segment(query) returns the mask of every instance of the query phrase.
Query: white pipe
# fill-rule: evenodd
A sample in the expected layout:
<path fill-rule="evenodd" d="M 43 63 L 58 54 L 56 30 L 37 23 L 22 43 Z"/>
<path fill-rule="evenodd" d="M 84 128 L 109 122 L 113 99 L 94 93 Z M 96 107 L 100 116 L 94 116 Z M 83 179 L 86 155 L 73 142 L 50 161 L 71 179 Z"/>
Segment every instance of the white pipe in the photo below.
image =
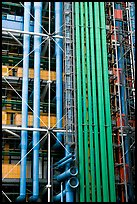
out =
<path fill-rule="evenodd" d="M 61 202 L 63 202 L 63 182 L 61 182 Z"/>
<path fill-rule="evenodd" d="M 5 129 L 4 131 L 5 131 L 19 138 L 21 137 L 17 134 L 9 130 Z"/>
<path fill-rule="evenodd" d="M 14 127 L 8 126 L 4 126 L 3 124 L 2 129 L 4 130 L 8 130 L 6 129 L 13 130 L 22 130 L 35 131 L 46 132 L 50 131 L 57 132 L 61 132 L 65 133 L 67 131 L 65 130 L 59 129 L 55 129 L 49 128 L 51 129 L 39 128 L 26 128 L 18 127 L 12 126 Z"/>
<path fill-rule="evenodd" d="M 35 35 L 44 37 L 48 37 L 49 35 L 43 33 L 29 32 L 20 30 L 16 30 L 12 29 L 2 28 L 2 31 L 11 32 L 23 34 Z M 63 36 L 57 35 L 51 37 L 56 38 L 61 38 L 62 40 Z"/>
<path fill-rule="evenodd" d="M 10 34 L 12 38 L 17 42 L 18 42 L 19 45 L 23 46 L 23 44 L 10 32 L 8 32 L 9 36 Z"/>
<path fill-rule="evenodd" d="M 50 180 L 50 153 L 51 149 L 50 144 L 50 133 L 48 133 L 48 186 L 47 184 L 48 190 L 48 202 L 50 202 L 50 187 L 51 189 Z M 51 58 L 50 53 L 50 37 L 49 39 L 49 73 L 48 73 L 49 75 L 48 80 L 49 88 L 48 103 L 48 128 L 50 128 L 50 81 L 51 83 L 50 78 L 50 59 L 51 61 L 50 56 Z M 51 3 L 49 1 L 49 35 L 50 33 L 50 26 L 51 10 L 50 12 L 51 7 Z"/>

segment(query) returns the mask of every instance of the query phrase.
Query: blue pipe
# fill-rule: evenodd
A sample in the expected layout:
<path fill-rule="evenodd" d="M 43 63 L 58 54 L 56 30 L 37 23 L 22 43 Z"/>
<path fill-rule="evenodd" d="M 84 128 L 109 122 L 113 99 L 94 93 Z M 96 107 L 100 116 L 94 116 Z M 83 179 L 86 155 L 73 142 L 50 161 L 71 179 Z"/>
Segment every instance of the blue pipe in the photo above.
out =
<path fill-rule="evenodd" d="M 132 19 L 131 23 L 132 31 L 135 31 L 135 2 L 130 2 L 131 4 L 130 11 L 130 15 Z M 134 47 L 133 49 L 134 53 L 134 60 L 135 58 L 135 35 L 136 34 L 132 35 L 132 39 Z"/>
<path fill-rule="evenodd" d="M 29 66 L 29 54 L 28 56 L 30 49 L 30 36 L 26 34 L 24 34 L 23 41 L 23 59 L 24 57 L 23 64 L 23 75 L 22 94 L 22 99 L 23 97 L 22 104 L 22 127 L 25 128 L 28 126 L 28 107 L 26 103 L 28 103 L 28 84 Z M 15 200 L 18 202 L 25 201 L 26 199 L 26 163 L 27 159 L 26 157 L 21 161 L 21 165 L 20 182 L 20 196 Z M 29 31 L 30 25 L 30 14 L 29 15 L 28 10 L 30 13 L 31 4 L 31 2 L 24 2 L 24 7 L 25 5 L 24 12 L 24 31 Z M 27 151 L 27 145 L 28 135 L 27 131 L 21 131 L 21 158 L 22 158 L 26 155 Z"/>
<path fill-rule="evenodd" d="M 61 174 L 56 177 L 57 181 L 59 181 L 59 182 L 69 178 L 70 177 L 72 177 L 73 175 L 73 177 L 77 175 L 78 173 L 78 169 L 75 167 L 71 167 L 71 168 Z"/>
<path fill-rule="evenodd" d="M 124 94 L 124 85 L 120 87 L 121 99 L 121 113 L 123 114 L 127 114 L 127 104 L 125 103 L 124 96 L 125 92 Z M 124 49 L 122 45 L 120 49 L 120 45 L 117 50 L 118 50 L 118 68 L 124 69 L 122 68 L 124 68 L 124 58 L 120 59 L 123 55 L 124 53 Z M 124 139 L 125 152 L 128 152 L 129 144 L 129 141 L 128 134 Z M 122 28 L 121 30 L 123 22 L 121 21 L 116 21 L 116 26 L 118 26 L 118 28 L 122 33 Z M 125 163 L 128 164 L 129 167 L 129 153 L 127 153 L 125 156 Z M 125 75 L 121 73 L 121 76 L 120 81 L 122 82 L 123 79 L 123 83 L 121 84 L 125 84 L 126 78 L 125 80 Z M 131 197 L 131 188 L 130 184 L 128 189 L 129 193 L 129 197 Z M 121 9 L 121 4 L 116 4 L 116 9 Z M 123 122 L 126 123 L 126 120 Z M 119 41 L 121 41 L 120 39 Z"/>
<path fill-rule="evenodd" d="M 72 156 L 71 152 L 69 155 L 63 158 L 54 164 L 53 166 L 55 166 L 70 158 L 71 156 L 72 158 Z"/>
<path fill-rule="evenodd" d="M 39 36 L 34 36 L 34 50 L 35 48 L 34 55 L 34 85 L 33 104 L 34 108 L 33 121 L 33 127 L 35 128 L 39 128 L 40 126 L 40 121 L 38 117 L 40 117 L 40 57 L 41 47 L 40 45 L 41 41 L 41 37 Z M 33 150 L 33 196 L 32 196 L 28 199 L 32 202 L 37 200 L 39 196 L 39 146 L 38 140 L 39 142 L 40 136 L 40 135 L 38 131 L 33 131 L 33 145 L 34 149 Z M 42 22 L 42 2 L 34 2 L 34 14 L 35 18 L 34 25 L 34 32 L 39 33 L 41 33 L 41 28 L 40 26 Z M 38 145 L 36 145 L 36 144 L 38 143 Z M 34 148 L 35 145 L 37 146 L 35 147 Z"/>
<path fill-rule="evenodd" d="M 62 193 L 63 193 L 63 196 L 67 195 L 66 196 L 66 202 L 74 202 L 74 193 L 73 193 L 76 188 L 78 187 L 79 183 L 78 179 L 75 177 L 71 177 L 66 183 L 65 190 L 61 193 L 60 193 L 57 195 L 53 197 L 53 201 L 60 201 Z"/>
<path fill-rule="evenodd" d="M 135 32 L 135 2 L 129 2 L 131 3 L 130 10 L 130 18 L 132 19 L 131 21 L 132 33 L 133 31 Z M 128 190 L 129 194 L 129 201 L 133 202 L 132 201 L 134 196 L 133 193 L 132 184 L 131 173 L 129 173 L 129 186 Z M 132 35 L 133 50 L 134 58 L 135 60 L 135 33 Z M 130 168 L 129 169 L 130 171 L 131 165 L 131 158 L 129 161 L 128 155 L 126 157 L 126 164 L 127 162 Z M 129 142 L 127 137 L 126 139 L 125 137 L 125 146 L 129 147 L 128 146 Z M 128 154 L 128 153 L 130 152 L 126 153 Z M 129 157 L 131 157 L 130 155 Z"/>
<path fill-rule="evenodd" d="M 61 128 L 62 126 L 62 119 L 61 121 L 62 115 L 62 59 L 62 51 L 59 47 L 59 46 L 62 47 L 62 39 L 60 38 L 56 38 L 57 45 L 56 43 L 55 45 L 56 63 L 56 112 L 57 128 Z M 55 2 L 55 33 L 56 31 L 58 35 L 62 35 L 62 17 L 63 13 L 62 6 L 62 2 Z M 59 148 L 60 147 L 60 143 L 58 141 L 62 142 L 62 133 L 57 133 L 57 136 L 58 140 L 55 141 L 57 142 L 53 145 L 53 149 Z"/>
<path fill-rule="evenodd" d="M 59 168 L 65 166 L 63 165 L 68 165 L 68 168 L 66 169 L 67 171 L 69 167 L 70 169 L 70 163 L 76 160 L 75 156 L 72 156 L 72 157 L 66 160 L 60 164 L 56 167 L 54 168 Z"/>
<path fill-rule="evenodd" d="M 120 58 L 123 56 L 124 52 L 123 46 L 121 46 L 121 49 L 119 45 L 117 49 L 118 53 L 117 52 L 118 56 L 118 68 L 119 68 L 123 69 L 124 67 L 124 58 Z M 126 114 L 126 109 L 125 105 L 126 106 L 124 98 L 124 88 L 125 90 L 124 86 L 122 86 L 120 87 L 121 97 L 121 112 L 122 114 Z M 118 29 L 122 31 L 121 32 L 123 31 L 121 30 L 123 22 L 121 21 L 116 21 L 116 26 L 118 26 Z M 125 153 L 128 149 L 128 139 L 129 138 L 125 137 Z M 125 160 L 128 165 L 129 163 L 129 161 L 128 152 L 125 156 Z M 123 83 L 125 83 L 125 75 L 121 73 L 121 82 L 123 78 Z M 121 4 L 116 4 L 116 9 L 121 9 Z M 119 41 L 121 41 L 120 39 Z"/>
<path fill-rule="evenodd" d="M 53 197 L 53 201 L 56 202 L 60 201 L 61 200 L 61 196 L 65 197 L 66 193 L 65 189 L 62 193 L 60 193 L 57 195 Z"/>

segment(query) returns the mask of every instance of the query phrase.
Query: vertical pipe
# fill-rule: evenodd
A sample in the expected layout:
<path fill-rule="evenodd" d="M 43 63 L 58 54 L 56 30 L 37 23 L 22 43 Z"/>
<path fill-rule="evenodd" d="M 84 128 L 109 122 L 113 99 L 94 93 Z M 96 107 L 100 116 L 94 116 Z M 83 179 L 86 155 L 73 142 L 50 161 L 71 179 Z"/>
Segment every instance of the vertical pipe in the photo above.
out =
<path fill-rule="evenodd" d="M 130 5 L 129 8 L 130 6 L 129 11 L 130 24 L 131 36 L 131 40 L 132 46 L 131 44 L 132 53 L 133 63 L 134 75 L 135 77 L 135 2 L 128 2 L 128 5 Z"/>
<path fill-rule="evenodd" d="M 96 52 L 96 64 L 97 78 L 98 96 L 98 107 L 99 115 L 100 139 L 100 145 L 101 159 L 102 177 L 103 198 L 104 203 L 109 201 L 108 182 L 107 160 L 106 147 L 106 142 L 105 129 L 104 110 L 104 106 L 103 91 L 102 86 L 103 88 L 102 75 L 102 71 L 101 52 L 101 47 L 100 30 L 99 11 L 99 7 L 98 2 L 95 2 L 94 5 L 94 20 L 95 34 Z"/>
<path fill-rule="evenodd" d="M 118 67 L 122 69 L 120 79 L 122 86 L 120 87 L 121 97 L 121 114 L 124 114 L 124 118 L 125 118 L 123 122 L 125 124 L 121 124 L 125 126 L 127 124 L 126 117 L 127 113 L 126 112 L 126 107 L 127 105 L 125 99 L 125 86 L 124 88 L 125 84 L 124 65 L 124 56 L 123 58 L 124 53 L 124 49 L 123 45 L 119 45 L 117 50 L 118 54 Z M 129 150 L 128 152 L 129 146 L 129 138 L 128 133 L 124 138 L 125 153 L 126 152 L 128 153 L 126 154 L 125 155 L 125 163 L 129 165 Z M 116 21 L 116 26 L 118 26 L 119 31 L 121 34 L 119 34 L 119 42 L 123 41 L 122 40 L 122 30 L 123 23 L 121 18 L 121 21 Z M 121 4 L 116 4 L 116 9 L 117 9 L 121 10 L 122 8 L 121 9 Z M 129 191 L 130 189 L 130 184 L 129 186 Z"/>
<path fill-rule="evenodd" d="M 86 69 L 85 64 L 85 56 L 84 52 L 85 48 L 84 43 L 84 18 L 83 14 L 84 16 L 83 2 L 80 2 L 80 10 L 81 26 L 81 43 L 82 59 L 82 79 L 83 95 L 83 110 L 84 126 L 84 134 L 83 132 L 84 136 L 85 158 L 85 170 L 86 174 L 85 179 L 86 187 L 85 185 L 86 193 L 86 201 L 89 202 L 90 202 L 90 193 L 89 176 L 89 167 L 88 162 L 89 164 L 89 159 L 87 155 L 88 155 L 88 136 L 87 119 L 87 115 L 86 98 L 86 76 L 85 78 L 86 74 L 85 69 Z"/>
<path fill-rule="evenodd" d="M 79 183 L 78 179 L 75 177 L 71 177 L 66 183 L 66 189 L 62 192 L 55 196 L 54 196 L 53 200 L 56 201 L 60 201 L 61 200 L 61 196 L 65 196 L 65 194 L 69 194 L 71 196 L 66 196 L 68 197 L 68 201 L 65 202 L 73 202 L 74 198 L 73 195 L 74 197 L 73 191 L 78 187 Z"/>
<path fill-rule="evenodd" d="M 56 38 L 55 50 L 56 58 L 56 112 L 57 128 L 61 128 L 62 126 L 62 119 L 61 121 L 62 115 L 62 59 L 63 61 L 62 54 L 62 50 L 59 48 L 62 47 L 62 39 L 60 38 Z M 63 16 L 62 2 L 55 2 L 55 32 L 59 35 L 63 34 L 62 33 L 62 14 Z M 62 142 L 62 135 L 61 133 L 57 133 L 57 136 L 58 140 L 56 140 L 56 142 L 53 146 L 54 150 L 55 149 L 59 147 L 60 147 L 60 143 L 58 141 Z"/>
<path fill-rule="evenodd" d="M 51 189 L 50 178 L 51 180 L 50 176 L 51 178 L 50 174 L 51 176 L 50 172 L 51 174 L 50 169 L 51 168 L 50 161 L 51 154 L 50 150 L 51 152 L 50 148 L 51 150 L 50 143 L 50 132 L 48 132 L 48 202 L 52 201 L 51 200 L 51 194 L 50 187 Z M 48 76 L 49 74 L 48 78 L 49 76 L 48 81 L 49 86 L 48 99 L 48 128 L 50 128 L 50 81 L 51 83 L 50 76 L 50 65 L 51 61 L 50 63 L 51 58 L 50 57 L 51 57 L 50 50 L 50 45 L 51 47 L 50 42 L 50 37 L 49 39 L 49 50 L 48 48 L 49 53 L 49 71 Z M 50 24 L 51 18 L 50 14 L 51 16 L 51 10 L 50 12 L 51 8 L 51 2 L 49 2 L 49 36 L 50 34 Z"/>
<path fill-rule="evenodd" d="M 100 2 L 100 14 L 101 30 L 101 34 L 102 52 L 103 72 L 104 86 L 104 91 L 105 107 L 106 125 L 107 140 L 108 158 L 109 177 L 109 181 L 110 187 L 109 185 L 110 193 L 110 201 L 112 202 L 116 202 L 115 185 L 114 168 L 113 152 L 112 135 L 111 119 L 110 110 L 110 102 L 109 89 L 108 68 L 107 53 L 107 49 L 106 44 L 107 46 L 106 37 L 106 30 L 105 17 L 104 2 Z"/>
<path fill-rule="evenodd" d="M 127 11 L 127 15 L 128 27 L 128 32 L 131 32 L 129 36 L 129 45 L 131 45 L 130 56 L 131 71 L 132 81 L 132 91 L 134 103 L 133 105 L 135 110 L 135 83 L 134 85 L 135 77 L 135 60 L 134 62 L 135 54 L 135 33 L 134 35 L 135 29 L 135 3 L 133 2 L 126 2 L 127 8 L 126 7 Z M 132 165 L 131 154 L 130 152 L 129 159 L 130 157 L 129 162 L 129 182 L 131 183 L 131 187 L 129 189 L 129 199 L 132 203 L 132 200 L 134 200 L 133 191 L 134 193 L 133 188 L 133 181 L 131 169 Z"/>
<path fill-rule="evenodd" d="M 25 128 L 27 127 L 28 123 L 28 105 L 27 107 L 28 99 L 28 83 L 29 65 L 29 54 L 28 56 L 30 49 L 30 35 L 26 34 L 24 34 L 23 41 L 23 75 L 22 94 L 22 127 Z M 26 155 L 27 151 L 27 131 L 23 131 L 25 130 L 21 131 L 21 158 L 25 158 L 21 161 L 21 167 L 20 186 L 20 195 L 17 199 L 17 201 L 24 200 L 25 202 L 26 192 L 26 157 L 24 157 Z M 31 6 L 31 2 L 24 2 L 24 31 L 29 31 L 30 25 L 30 14 L 29 14 Z"/>
<path fill-rule="evenodd" d="M 122 149 L 123 161 L 124 177 L 124 181 L 125 193 L 125 199 L 127 203 L 128 199 L 127 194 L 127 189 L 126 174 L 125 164 L 125 160 L 124 153 L 125 155 L 124 147 L 123 132 L 122 120 L 121 105 L 121 98 L 120 85 L 118 81 L 118 97 L 119 107 L 120 123 L 121 136 L 119 136 L 119 132 L 118 135 L 118 142 L 120 137 L 122 138 L 121 139 L 121 145 Z M 117 76 L 117 78 L 119 74 L 118 69 L 119 65 L 118 67 L 118 51 L 116 41 L 116 28 L 115 30 L 116 24 L 115 15 L 113 15 L 114 25 L 114 29 L 115 43 L 115 50 L 116 50 L 115 54 L 116 60 Z M 113 10 L 113 14 L 114 14 L 115 10 L 114 8 L 115 4 L 113 1 L 112 6 Z M 119 155 L 118 155 L 120 159 L 119 160 L 120 164 L 121 162 L 121 156 L 119 151 Z M 122 197 L 124 203 L 124 199 L 123 192 L 124 192 L 122 189 Z M 120 171 L 120 177 L 122 176 Z"/>
<path fill-rule="evenodd" d="M 132 23 L 131 24 L 132 28 L 132 32 L 135 32 L 135 2 L 130 2 L 131 6 L 130 4 L 130 18 L 132 18 Z M 134 36 L 132 40 L 133 40 L 133 43 L 135 47 L 135 33 Z M 134 50 L 134 55 L 135 53 L 135 48 Z"/>
<path fill-rule="evenodd" d="M 61 202 L 63 202 L 63 182 L 61 182 Z"/>
<path fill-rule="evenodd" d="M 117 49 L 118 55 L 118 68 L 122 69 L 121 70 L 120 80 L 121 84 L 120 88 L 121 98 L 121 102 L 120 100 L 121 106 L 121 114 L 125 114 L 124 115 L 122 122 L 125 127 L 126 123 L 126 109 L 125 92 L 124 84 L 125 82 L 124 69 L 124 59 L 123 54 L 124 56 L 124 50 L 123 45 L 119 45 Z M 121 21 L 117 21 L 116 19 L 116 26 L 118 26 L 118 28 L 119 32 L 120 32 L 118 36 L 119 40 L 120 43 L 122 40 L 122 29 L 123 23 L 121 19 Z M 128 149 L 128 143 L 127 139 L 128 140 L 127 136 L 124 137 L 125 153 Z M 128 158 L 128 152 L 125 156 L 125 162 L 128 163 L 129 163 Z M 116 4 L 116 8 L 120 10 L 121 10 L 121 6 L 120 4 Z"/>
<path fill-rule="evenodd" d="M 84 186 L 84 159 L 83 155 L 84 155 L 83 143 L 82 126 L 82 102 L 81 97 L 82 99 L 81 90 L 81 74 L 80 70 L 81 66 L 80 59 L 80 30 L 79 25 L 80 27 L 79 18 L 79 2 L 76 2 L 75 5 L 75 17 L 76 35 L 76 65 L 77 83 L 77 97 L 78 115 L 78 138 L 79 162 L 79 171 L 80 189 L 80 202 L 84 202 L 85 201 Z"/>
<path fill-rule="evenodd" d="M 127 16 L 127 20 L 128 30 L 129 34 L 131 30 L 131 34 L 129 36 L 129 45 L 131 44 L 130 56 L 131 68 L 132 84 L 133 97 L 134 103 L 134 110 L 135 108 L 135 86 L 134 82 L 135 78 L 135 67 L 134 54 L 135 56 L 134 48 L 135 40 L 133 36 L 133 32 L 135 31 L 135 14 L 133 11 L 133 13 L 131 12 L 130 7 L 130 6 L 133 7 L 132 3 L 130 2 L 126 2 Z M 133 18 L 132 20 L 131 22 L 131 18 Z M 133 9 L 134 12 L 134 10 L 134 8 L 131 9 Z"/>
<path fill-rule="evenodd" d="M 91 93 L 91 85 L 90 68 L 90 60 L 89 43 L 89 30 L 88 25 L 89 27 L 88 22 L 89 22 L 88 19 L 88 7 L 87 2 L 83 3 L 85 4 L 85 18 L 86 34 L 86 58 L 87 72 L 88 92 L 88 112 L 89 128 L 89 134 L 90 150 L 90 159 L 91 175 L 91 186 L 92 198 L 92 202 L 94 202 L 96 201 L 95 186 L 95 177 L 94 160 L 94 151 L 93 138 L 92 121 L 92 110 Z"/>
<path fill-rule="evenodd" d="M 101 202 L 101 185 L 100 170 L 100 166 L 99 149 L 99 145 L 98 130 L 98 126 L 97 109 L 97 94 L 96 79 L 95 62 L 95 44 L 94 33 L 93 16 L 93 7 L 92 9 L 93 3 L 91 2 L 89 2 L 89 13 L 92 15 L 89 15 L 90 27 L 90 43 L 91 61 L 91 73 L 92 81 L 91 79 L 92 87 L 92 92 L 93 110 L 94 110 L 93 113 L 94 132 L 94 136 L 95 150 L 95 162 L 96 180 L 97 198 L 97 202 Z"/>
<path fill-rule="evenodd" d="M 34 55 L 34 86 L 33 105 L 34 109 L 33 120 L 33 127 L 35 128 L 39 128 L 40 126 L 40 121 L 38 117 L 40 117 L 40 57 L 41 47 L 40 45 L 41 41 L 41 37 L 39 36 L 34 36 L 34 50 L 35 48 Z M 40 135 L 38 134 L 41 134 L 37 131 L 33 131 L 33 148 L 34 146 L 33 153 L 33 196 L 30 197 L 30 201 L 34 201 L 38 199 L 39 193 L 39 143 L 38 143 Z M 35 16 L 34 25 L 34 32 L 39 33 L 41 33 L 41 28 L 40 26 L 42 22 L 42 2 L 34 2 L 34 18 Z"/>

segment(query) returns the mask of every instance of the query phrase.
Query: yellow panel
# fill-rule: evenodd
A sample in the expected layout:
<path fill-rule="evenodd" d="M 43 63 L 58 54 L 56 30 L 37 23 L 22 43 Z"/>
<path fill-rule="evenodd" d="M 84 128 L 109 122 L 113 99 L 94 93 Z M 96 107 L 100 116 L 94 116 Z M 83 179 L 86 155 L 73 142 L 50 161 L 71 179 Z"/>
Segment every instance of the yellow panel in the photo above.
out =
<path fill-rule="evenodd" d="M 46 115 L 42 115 L 41 114 L 40 119 L 43 120 L 41 121 L 40 122 L 40 127 L 48 126 L 48 116 Z M 17 113 L 15 115 L 15 120 L 14 118 L 15 124 L 16 125 L 21 125 L 22 115 Z M 28 126 L 33 126 L 33 115 L 28 115 Z M 51 127 L 56 124 L 56 117 L 55 116 L 51 116 L 50 121 Z M 42 121 L 46 124 L 45 125 L 43 124 Z"/>
<path fill-rule="evenodd" d="M 15 168 L 5 177 L 8 178 L 20 178 L 20 165 L 19 165 L 15 167 L 15 164 L 2 164 L 2 179 L 14 166 Z"/>
<path fill-rule="evenodd" d="M 7 113 L 7 120 L 6 124 L 10 125 L 11 123 L 11 113 Z"/>
<path fill-rule="evenodd" d="M 9 156 L 5 155 L 4 158 L 4 164 L 9 164 Z M 5 144 L 4 150 L 7 151 L 9 151 L 9 144 Z"/>
<path fill-rule="evenodd" d="M 8 76 L 9 76 L 8 69 L 8 67 L 6 66 L 2 66 L 2 76 L 5 76 L 3 75 Z"/>
<path fill-rule="evenodd" d="M 48 71 L 44 70 L 40 70 L 40 78 L 44 80 L 48 80 Z"/>
<path fill-rule="evenodd" d="M 7 116 L 6 112 L 2 111 L 2 124 L 6 125 L 7 121 Z"/>
<path fill-rule="evenodd" d="M 8 175 L 7 174 L 6 178 L 20 178 L 20 165 L 17 165 L 15 168 L 15 164 L 2 164 L 2 179 L 7 173 Z M 28 168 L 26 171 L 26 176 L 28 179 Z M 8 173 L 12 168 L 14 168 L 9 174 Z"/>
<path fill-rule="evenodd" d="M 46 70 L 40 70 L 40 78 L 44 80 L 48 80 L 48 71 Z M 22 77 L 23 75 L 23 69 L 20 67 L 18 67 L 17 72 L 17 77 Z M 50 76 L 51 80 L 56 80 L 56 72 L 55 71 L 51 71 Z M 30 68 L 29 69 L 29 78 L 34 78 L 34 69 Z"/>
<path fill-rule="evenodd" d="M 17 71 L 17 77 L 22 77 L 23 72 L 22 68 L 19 67 Z"/>
<path fill-rule="evenodd" d="M 29 78 L 34 78 L 34 69 L 31 69 L 30 67 L 29 72 Z"/>

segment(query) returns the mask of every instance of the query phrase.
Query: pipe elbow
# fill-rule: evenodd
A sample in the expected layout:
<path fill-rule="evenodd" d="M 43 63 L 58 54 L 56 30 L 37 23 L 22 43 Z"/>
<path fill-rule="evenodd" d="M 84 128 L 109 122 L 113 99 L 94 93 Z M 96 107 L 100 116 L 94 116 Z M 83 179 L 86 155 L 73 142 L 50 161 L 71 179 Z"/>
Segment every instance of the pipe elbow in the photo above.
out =
<path fill-rule="evenodd" d="M 71 177 L 68 181 L 66 185 L 66 191 L 68 191 L 68 192 L 73 190 L 77 188 L 79 184 L 79 181 L 77 177 Z"/>
<path fill-rule="evenodd" d="M 52 148 L 55 150 L 61 147 L 61 145 L 58 140 L 53 146 Z M 61 142 L 61 141 L 60 140 L 60 142 Z"/>
<path fill-rule="evenodd" d="M 16 202 L 25 202 L 26 200 L 26 196 L 25 195 L 21 195 L 16 198 Z"/>
<path fill-rule="evenodd" d="M 51 147 L 55 150 L 61 147 L 61 144 L 59 144 L 63 142 L 62 141 L 63 134 L 60 133 L 58 134 L 57 135 L 58 140 L 56 140 L 56 143 Z M 59 143 L 59 141 L 60 141 L 60 142 Z"/>
<path fill-rule="evenodd" d="M 38 195 L 34 195 L 30 197 L 29 198 L 29 202 L 38 202 L 39 196 Z"/>
<path fill-rule="evenodd" d="M 71 177 L 72 176 L 73 177 L 77 175 L 78 173 L 78 169 L 75 167 L 71 167 L 70 169 L 61 174 L 57 176 L 57 181 L 59 181 L 59 182 L 67 179 Z"/>

